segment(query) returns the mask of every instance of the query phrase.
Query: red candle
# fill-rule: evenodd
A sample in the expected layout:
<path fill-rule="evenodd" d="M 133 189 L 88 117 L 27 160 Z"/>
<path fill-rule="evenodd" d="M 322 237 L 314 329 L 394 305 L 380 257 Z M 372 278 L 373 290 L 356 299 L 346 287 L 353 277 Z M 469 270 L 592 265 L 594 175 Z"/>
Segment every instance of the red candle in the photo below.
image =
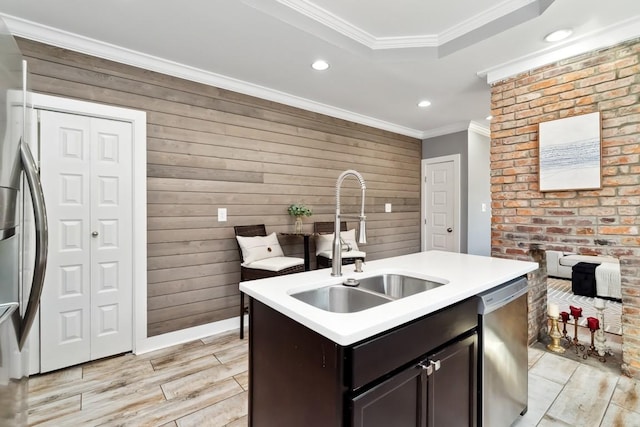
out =
<path fill-rule="evenodd" d="M 582 315 L 582 308 L 571 306 L 570 307 L 571 315 L 576 319 L 581 317 Z"/>
<path fill-rule="evenodd" d="M 565 322 L 565 323 L 569 321 L 569 313 L 565 311 L 564 311 L 560 313 L 560 317 L 561 316 L 563 322 Z"/>
<path fill-rule="evenodd" d="M 593 332 L 599 329 L 599 321 L 597 318 L 591 317 L 587 317 L 587 322 L 589 329 Z"/>

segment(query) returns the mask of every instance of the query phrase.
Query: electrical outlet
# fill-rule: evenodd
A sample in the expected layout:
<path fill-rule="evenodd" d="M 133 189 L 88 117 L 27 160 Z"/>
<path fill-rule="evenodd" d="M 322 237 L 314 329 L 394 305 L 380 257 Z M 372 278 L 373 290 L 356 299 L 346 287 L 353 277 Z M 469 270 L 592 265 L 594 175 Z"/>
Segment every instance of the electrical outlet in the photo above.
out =
<path fill-rule="evenodd" d="M 227 220 L 227 209 L 225 208 L 218 208 L 218 222 L 226 222 Z"/>
<path fill-rule="evenodd" d="M 385 212 L 388 213 L 392 212 L 392 204 L 390 203 L 385 203 Z"/>

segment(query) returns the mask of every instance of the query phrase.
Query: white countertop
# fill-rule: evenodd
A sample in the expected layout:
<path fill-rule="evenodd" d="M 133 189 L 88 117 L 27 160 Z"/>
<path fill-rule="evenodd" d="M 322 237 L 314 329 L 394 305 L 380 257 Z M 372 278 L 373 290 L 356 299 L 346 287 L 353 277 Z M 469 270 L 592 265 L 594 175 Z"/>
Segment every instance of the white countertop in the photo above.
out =
<path fill-rule="evenodd" d="M 342 277 L 332 277 L 330 268 L 240 283 L 240 290 L 263 303 L 341 345 L 346 346 L 408 322 L 483 292 L 538 268 L 538 263 L 437 251 L 429 251 L 396 257 L 365 262 L 362 273 L 355 273 L 353 265 L 342 266 Z M 349 278 L 363 278 L 384 273 L 398 273 L 436 281 L 445 281 L 446 285 L 358 312 L 352 313 L 334 313 L 322 310 L 291 297 L 292 293 L 338 284 Z"/>

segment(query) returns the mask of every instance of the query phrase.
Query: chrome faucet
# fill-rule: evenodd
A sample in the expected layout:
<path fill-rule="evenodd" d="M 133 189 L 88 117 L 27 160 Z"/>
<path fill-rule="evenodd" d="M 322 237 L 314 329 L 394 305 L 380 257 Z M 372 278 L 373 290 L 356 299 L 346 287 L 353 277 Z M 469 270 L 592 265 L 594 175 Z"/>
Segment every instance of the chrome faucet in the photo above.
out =
<path fill-rule="evenodd" d="M 359 219 L 358 240 L 358 244 L 366 244 L 365 215 L 364 216 L 365 196 L 366 187 L 365 182 L 361 174 L 354 170 L 346 170 L 339 175 L 336 184 L 336 206 L 334 228 L 334 237 L 332 251 L 332 276 L 341 276 L 342 256 L 342 247 L 340 235 L 340 218 L 355 218 Z M 340 210 L 340 190 L 343 180 L 350 175 L 356 177 L 360 184 L 362 192 L 361 199 L 361 212 L 359 216 L 351 216 L 341 215 Z"/>

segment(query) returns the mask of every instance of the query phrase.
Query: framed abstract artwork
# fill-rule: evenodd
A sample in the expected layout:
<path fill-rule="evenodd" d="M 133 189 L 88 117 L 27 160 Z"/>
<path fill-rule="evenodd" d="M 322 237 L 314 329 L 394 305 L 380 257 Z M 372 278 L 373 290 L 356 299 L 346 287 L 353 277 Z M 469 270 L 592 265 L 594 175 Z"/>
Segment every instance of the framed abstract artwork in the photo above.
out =
<path fill-rule="evenodd" d="M 541 192 L 575 190 L 602 189 L 602 181 L 601 164 L 602 160 L 601 145 L 601 119 L 600 112 L 586 114 L 539 123 L 539 188 Z"/>

